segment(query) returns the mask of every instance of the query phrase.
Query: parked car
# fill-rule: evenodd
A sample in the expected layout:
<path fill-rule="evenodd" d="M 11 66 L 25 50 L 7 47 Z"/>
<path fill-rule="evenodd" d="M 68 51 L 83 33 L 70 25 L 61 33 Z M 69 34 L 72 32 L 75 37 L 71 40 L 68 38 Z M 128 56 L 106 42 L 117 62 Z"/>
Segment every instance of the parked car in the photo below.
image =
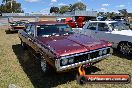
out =
<path fill-rule="evenodd" d="M 74 34 L 72 31 L 72 27 L 71 29 L 67 24 L 58 22 L 53 22 L 47 21 L 43 22 L 30 22 L 25 30 L 19 30 L 18 34 L 21 41 L 21 44 L 24 49 L 27 49 L 35 53 L 33 53 L 39 60 L 40 58 L 40 64 L 43 72 L 46 73 L 53 69 L 51 68 L 54 68 L 57 72 L 61 72 L 66 70 L 78 67 L 83 64 L 95 63 L 111 55 L 112 51 L 112 47 L 111 49 L 112 44 L 108 42 L 104 41 L 97 40 L 88 36 L 78 34 Z"/>
<path fill-rule="evenodd" d="M 75 20 L 71 19 L 73 20 L 67 18 L 65 23 L 69 25 L 70 27 L 75 28 L 82 28 L 84 26 L 85 22 L 83 21 L 85 21 L 85 17 L 79 17 Z"/>
<path fill-rule="evenodd" d="M 26 20 L 20 20 L 22 21 L 17 21 L 9 22 L 10 26 L 9 24 L 9 31 L 14 31 L 23 30 L 26 26 L 27 23 L 30 23 Z"/>
<path fill-rule="evenodd" d="M 121 53 L 126 54 L 126 55 L 131 54 L 132 50 L 132 30 L 131 30 L 124 24 L 120 22 L 114 21 L 90 21 L 84 25 L 83 29 L 79 31 L 79 33 L 87 35 L 94 37 L 95 37 L 101 40 L 105 40 L 110 42 L 113 43 L 113 48 L 117 48 Z"/>
<path fill-rule="evenodd" d="M 69 17 L 70 18 L 59 18 L 55 21 L 59 22 L 63 22 L 67 24 L 72 28 L 82 28 L 84 26 L 85 22 L 83 21 L 85 21 L 85 17 L 77 17 L 74 21 L 73 18 Z"/>

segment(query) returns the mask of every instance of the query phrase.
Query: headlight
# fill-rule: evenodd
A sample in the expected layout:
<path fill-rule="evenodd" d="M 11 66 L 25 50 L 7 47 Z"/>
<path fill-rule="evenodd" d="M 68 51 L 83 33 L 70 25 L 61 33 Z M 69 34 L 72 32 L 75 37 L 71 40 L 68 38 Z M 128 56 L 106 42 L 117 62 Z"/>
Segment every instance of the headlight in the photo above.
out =
<path fill-rule="evenodd" d="M 102 56 L 103 52 L 101 49 L 99 52 L 99 56 Z"/>
<path fill-rule="evenodd" d="M 66 65 L 68 63 L 68 59 L 62 59 L 61 62 L 62 65 Z"/>
<path fill-rule="evenodd" d="M 105 50 L 107 49 L 103 50 L 103 54 L 107 54 L 107 50 Z"/>
<path fill-rule="evenodd" d="M 68 62 L 70 63 L 70 64 L 74 62 L 74 57 L 70 57 L 72 58 L 69 58 Z"/>
<path fill-rule="evenodd" d="M 15 26 L 17 24 L 11 24 L 11 26 Z"/>

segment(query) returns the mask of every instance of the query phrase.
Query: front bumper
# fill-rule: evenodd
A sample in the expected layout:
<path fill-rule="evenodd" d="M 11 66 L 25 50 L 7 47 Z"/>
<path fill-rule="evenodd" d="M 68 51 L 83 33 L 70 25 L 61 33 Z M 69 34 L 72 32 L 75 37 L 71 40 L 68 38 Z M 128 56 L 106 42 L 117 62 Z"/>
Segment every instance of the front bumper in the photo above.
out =
<path fill-rule="evenodd" d="M 69 70 L 73 68 L 80 67 L 78 66 L 90 63 L 94 63 L 104 59 L 110 56 L 111 56 L 112 52 L 113 54 L 113 50 L 114 49 L 110 48 L 110 53 L 96 58 L 94 58 L 84 61 L 72 64 L 64 66 L 60 66 L 59 63 L 60 65 L 60 60 L 56 60 L 55 66 L 56 64 L 56 71 L 59 72 Z"/>

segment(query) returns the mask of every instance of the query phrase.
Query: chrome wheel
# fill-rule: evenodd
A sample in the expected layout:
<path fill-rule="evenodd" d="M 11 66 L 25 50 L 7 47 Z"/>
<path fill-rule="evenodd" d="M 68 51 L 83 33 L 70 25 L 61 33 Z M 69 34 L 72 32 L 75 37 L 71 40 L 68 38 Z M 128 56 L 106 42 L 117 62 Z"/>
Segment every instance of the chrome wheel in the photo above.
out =
<path fill-rule="evenodd" d="M 43 72 L 46 72 L 47 68 L 46 62 L 43 58 L 43 60 L 41 60 L 41 68 Z"/>
<path fill-rule="evenodd" d="M 129 55 L 130 54 L 132 50 L 132 46 L 128 43 L 121 43 L 120 46 L 120 52 L 126 55 Z"/>

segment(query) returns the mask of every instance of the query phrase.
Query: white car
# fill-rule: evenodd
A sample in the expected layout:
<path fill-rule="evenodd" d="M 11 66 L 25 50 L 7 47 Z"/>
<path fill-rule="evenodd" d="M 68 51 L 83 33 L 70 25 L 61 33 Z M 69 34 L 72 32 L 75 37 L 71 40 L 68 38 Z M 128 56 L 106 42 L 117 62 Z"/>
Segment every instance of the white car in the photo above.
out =
<path fill-rule="evenodd" d="M 87 22 L 84 26 L 82 30 L 77 31 L 77 32 L 87 35 L 98 38 L 98 39 L 108 41 L 112 43 L 113 44 L 113 48 L 116 48 L 120 50 L 118 51 L 122 51 L 120 52 L 127 55 L 130 54 L 132 51 L 132 29 L 131 31 L 128 27 L 121 23 L 116 21 L 91 21 Z"/>

